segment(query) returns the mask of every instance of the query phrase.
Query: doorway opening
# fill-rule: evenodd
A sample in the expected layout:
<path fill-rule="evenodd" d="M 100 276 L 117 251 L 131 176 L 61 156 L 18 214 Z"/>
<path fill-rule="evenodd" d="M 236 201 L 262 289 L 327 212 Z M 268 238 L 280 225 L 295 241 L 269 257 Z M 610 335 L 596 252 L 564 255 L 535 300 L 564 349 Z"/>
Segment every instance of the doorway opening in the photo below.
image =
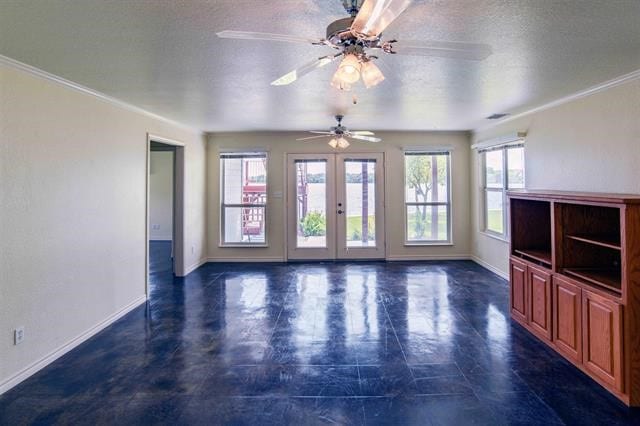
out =
<path fill-rule="evenodd" d="M 384 209 L 384 158 L 382 153 L 362 154 L 288 154 L 288 162 L 287 195 L 288 199 L 287 222 L 287 258 L 292 260 L 371 259 L 383 259 L 385 254 Z"/>
<path fill-rule="evenodd" d="M 178 142 L 154 136 L 148 135 L 147 146 L 147 189 L 146 246 L 146 292 L 148 298 L 153 288 L 157 278 L 162 278 L 166 280 L 166 276 L 183 276 L 183 249 L 184 237 L 183 228 L 184 184 L 184 146 Z"/>

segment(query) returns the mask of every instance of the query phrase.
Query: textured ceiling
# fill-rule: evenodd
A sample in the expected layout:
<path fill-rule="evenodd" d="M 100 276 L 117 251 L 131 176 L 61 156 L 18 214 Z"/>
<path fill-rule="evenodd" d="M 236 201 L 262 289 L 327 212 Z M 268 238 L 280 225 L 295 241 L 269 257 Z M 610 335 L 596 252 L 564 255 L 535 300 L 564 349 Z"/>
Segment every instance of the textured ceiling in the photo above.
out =
<path fill-rule="evenodd" d="M 273 42 L 217 39 L 215 33 L 226 29 L 280 33 L 320 38 L 331 21 L 346 16 L 339 0 L 230 0 L 200 1 L 137 0 L 123 1 L 86 0 L 5 0 L 0 2 L 0 53 L 166 117 L 206 131 L 281 130 L 323 129 L 333 124 L 331 116 L 338 111 L 346 113 L 345 124 L 352 128 L 395 130 L 430 130 L 471 129 L 486 123 L 484 117 L 497 112 L 517 113 L 640 68 L 640 0 L 417 0 L 385 31 L 384 38 L 467 41 L 491 44 L 495 53 L 483 62 L 421 57 L 384 56 L 378 63 L 388 79 L 379 86 L 368 90 L 357 88 L 358 105 L 352 105 L 352 94 L 340 93 L 328 86 L 335 64 L 308 75 L 290 86 L 272 87 L 270 81 L 317 56 L 332 52 L 330 48 Z"/>

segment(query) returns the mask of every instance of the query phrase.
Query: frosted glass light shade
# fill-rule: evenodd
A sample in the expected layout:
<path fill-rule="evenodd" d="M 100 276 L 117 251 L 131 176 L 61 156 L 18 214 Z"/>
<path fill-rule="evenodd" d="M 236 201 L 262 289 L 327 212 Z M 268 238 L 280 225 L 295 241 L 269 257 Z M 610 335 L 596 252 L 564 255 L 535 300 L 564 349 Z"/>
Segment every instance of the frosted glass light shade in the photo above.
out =
<path fill-rule="evenodd" d="M 357 57 L 352 54 L 347 54 L 344 58 L 340 64 L 333 78 L 338 78 L 342 82 L 348 84 L 352 84 L 356 82 L 360 79 L 360 73 L 361 65 Z"/>
<path fill-rule="evenodd" d="M 341 137 L 337 140 L 337 144 L 338 148 L 344 149 L 348 147 L 350 145 L 348 141 L 345 138 Z"/>
<path fill-rule="evenodd" d="M 332 148 L 336 148 L 338 145 L 338 141 L 334 138 L 332 138 L 328 143 Z"/>
<path fill-rule="evenodd" d="M 379 68 L 370 60 L 365 62 L 361 66 L 361 74 L 363 82 L 366 88 L 369 88 L 375 86 L 383 81 L 385 78 Z"/>

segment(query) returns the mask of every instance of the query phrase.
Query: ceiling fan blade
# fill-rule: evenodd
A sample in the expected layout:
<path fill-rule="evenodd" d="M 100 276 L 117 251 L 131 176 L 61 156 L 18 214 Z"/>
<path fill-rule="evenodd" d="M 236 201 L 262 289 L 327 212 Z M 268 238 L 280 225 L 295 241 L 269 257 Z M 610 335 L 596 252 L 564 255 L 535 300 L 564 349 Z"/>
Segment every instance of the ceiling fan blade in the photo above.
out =
<path fill-rule="evenodd" d="M 337 57 L 342 55 L 342 53 L 338 54 L 333 56 L 325 56 L 314 60 L 284 75 L 271 83 L 271 85 L 278 86 L 286 85 L 290 84 L 294 82 L 301 77 L 334 61 Z"/>
<path fill-rule="evenodd" d="M 354 20 L 351 27 L 351 31 L 357 34 L 372 38 L 379 36 L 410 4 L 412 0 L 365 0 Z"/>
<path fill-rule="evenodd" d="M 318 134 L 329 135 L 333 135 L 333 132 L 323 131 L 309 131 L 309 133 Z"/>
<path fill-rule="evenodd" d="M 308 43 L 315 44 L 321 43 L 321 40 L 316 40 L 308 38 L 282 34 L 265 33 L 259 32 L 237 31 L 226 30 L 217 33 L 217 36 L 221 38 L 231 39 L 254 40 L 261 40 L 276 41 L 300 43 Z"/>
<path fill-rule="evenodd" d="M 379 142 L 383 140 L 380 138 L 362 135 L 356 135 L 352 134 L 349 136 L 348 137 L 353 139 L 366 141 L 369 142 Z"/>
<path fill-rule="evenodd" d="M 349 131 L 349 134 L 354 135 L 372 136 L 376 135 L 373 133 L 375 132 L 367 131 Z"/>
<path fill-rule="evenodd" d="M 314 136 L 302 138 L 296 139 L 296 141 L 302 141 L 315 139 L 331 137 L 334 135 L 321 135 L 319 136 Z"/>
<path fill-rule="evenodd" d="M 492 54 L 492 50 L 491 46 L 486 44 L 459 42 L 432 41 L 426 40 L 424 41 L 400 41 L 392 43 L 392 51 L 400 55 L 427 56 L 440 57 L 480 61 L 485 59 Z"/>

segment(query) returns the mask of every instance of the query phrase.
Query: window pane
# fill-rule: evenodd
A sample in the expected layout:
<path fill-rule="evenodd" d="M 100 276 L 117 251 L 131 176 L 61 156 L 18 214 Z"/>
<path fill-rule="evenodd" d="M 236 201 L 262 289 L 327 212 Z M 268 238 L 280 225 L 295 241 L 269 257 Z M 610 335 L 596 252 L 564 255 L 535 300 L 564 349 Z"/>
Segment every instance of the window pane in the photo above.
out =
<path fill-rule="evenodd" d="M 504 169 L 503 160 L 503 150 L 489 151 L 485 152 L 485 171 L 486 187 L 491 188 L 503 188 L 503 167 Z"/>
<path fill-rule="evenodd" d="M 375 168 L 376 162 L 368 160 L 345 160 L 345 174 L 346 190 L 345 211 L 344 220 L 346 220 L 346 243 L 347 247 L 376 247 L 375 224 Z"/>
<path fill-rule="evenodd" d="M 518 147 L 516 148 L 511 148 L 507 149 L 508 175 L 508 187 L 516 189 L 525 187 L 524 167 L 524 147 Z"/>
<path fill-rule="evenodd" d="M 224 207 L 223 211 L 224 217 L 224 231 L 225 243 L 254 243 L 261 244 L 265 243 L 265 207 L 261 206 L 253 206 L 251 207 Z"/>
<path fill-rule="evenodd" d="M 449 197 L 448 190 L 448 167 L 449 155 L 445 154 L 405 154 L 405 180 L 406 184 L 405 193 L 405 202 L 448 202 Z"/>
<path fill-rule="evenodd" d="M 486 229 L 500 234 L 504 234 L 503 205 L 503 196 L 502 191 L 485 191 L 486 195 L 485 199 L 486 207 Z"/>
<path fill-rule="evenodd" d="M 326 212 L 327 214 L 326 197 L 327 192 L 326 185 L 326 160 L 319 161 L 315 160 L 299 160 L 295 162 L 296 182 L 296 201 L 297 221 L 298 225 L 297 230 L 297 247 L 316 248 L 323 248 L 327 246 L 326 231 Z"/>
<path fill-rule="evenodd" d="M 234 157 L 221 159 L 223 174 L 223 195 L 222 199 L 224 204 L 266 204 L 266 156 L 258 157 L 253 156 L 249 157 L 243 157 L 239 155 Z"/>
<path fill-rule="evenodd" d="M 448 223 L 447 206 L 437 206 L 425 205 L 423 206 L 407 206 L 407 239 L 409 242 L 430 241 L 448 241 Z"/>

